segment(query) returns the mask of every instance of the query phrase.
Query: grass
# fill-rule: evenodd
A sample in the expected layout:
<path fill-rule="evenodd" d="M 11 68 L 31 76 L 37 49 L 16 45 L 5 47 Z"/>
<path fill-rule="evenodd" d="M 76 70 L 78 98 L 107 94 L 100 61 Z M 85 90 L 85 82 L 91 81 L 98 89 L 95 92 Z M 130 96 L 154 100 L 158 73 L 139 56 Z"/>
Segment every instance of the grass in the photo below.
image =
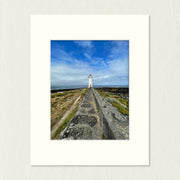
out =
<path fill-rule="evenodd" d="M 53 93 L 55 94 L 51 94 L 51 98 L 62 96 L 66 95 L 66 93 Z"/>
<path fill-rule="evenodd" d="M 59 135 L 61 131 L 63 131 L 69 122 L 75 115 L 77 111 L 78 107 L 78 104 L 75 109 L 70 113 L 61 126 L 59 126 L 52 138 L 52 139 L 56 139 L 58 135 Z"/>
<path fill-rule="evenodd" d="M 124 99 L 118 96 L 111 93 L 103 92 L 102 90 L 98 90 L 98 91 L 101 95 L 102 96 L 105 98 L 108 97 L 114 98 L 118 100 L 121 104 L 120 105 L 119 103 L 115 102 L 110 103 L 115 107 L 116 107 L 118 111 L 122 114 L 130 115 L 129 114 L 129 101 L 128 99 Z M 126 107 L 128 108 L 126 108 L 121 105 L 122 104 L 125 105 Z"/>
<path fill-rule="evenodd" d="M 103 98 L 107 97 L 112 97 L 112 94 L 110 93 L 104 92 L 100 90 L 97 91 L 101 94 L 101 96 L 105 97 Z"/>
<path fill-rule="evenodd" d="M 124 104 L 125 106 L 129 107 L 129 100 L 128 99 L 124 99 L 119 97 L 116 99 L 118 99 L 120 103 Z"/>
<path fill-rule="evenodd" d="M 88 89 L 87 88 L 84 90 L 85 91 L 81 93 L 81 95 L 83 98 L 86 93 Z"/>
<path fill-rule="evenodd" d="M 62 118 L 65 113 L 73 104 L 76 98 L 77 98 L 80 96 L 81 96 L 77 103 L 78 105 L 84 96 L 87 90 L 88 89 L 82 89 L 80 90 L 74 90 L 59 92 L 51 94 L 51 128 Z M 56 139 L 60 138 L 58 137 L 60 133 L 67 125 L 69 121 L 69 118 L 73 117 L 76 112 L 72 112 L 74 111 L 74 109 L 64 121 L 62 124 L 51 137 L 51 139 Z"/>
<path fill-rule="evenodd" d="M 122 114 L 130 115 L 129 114 L 129 110 L 125 108 L 120 104 L 115 102 L 113 102 L 112 105 L 117 108 L 118 111 Z"/>

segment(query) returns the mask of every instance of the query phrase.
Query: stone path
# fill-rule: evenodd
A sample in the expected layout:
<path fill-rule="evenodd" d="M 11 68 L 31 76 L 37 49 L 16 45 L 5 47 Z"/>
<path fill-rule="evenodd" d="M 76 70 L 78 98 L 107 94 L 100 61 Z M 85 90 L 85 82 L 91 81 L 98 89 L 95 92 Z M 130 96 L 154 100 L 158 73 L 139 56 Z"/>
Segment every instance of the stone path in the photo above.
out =
<path fill-rule="evenodd" d="M 102 131 L 101 125 L 97 109 L 95 101 L 93 94 L 92 89 L 88 89 L 78 110 L 78 111 L 75 116 L 69 123 L 68 125 L 61 134 L 59 139 L 102 139 L 103 136 Z"/>

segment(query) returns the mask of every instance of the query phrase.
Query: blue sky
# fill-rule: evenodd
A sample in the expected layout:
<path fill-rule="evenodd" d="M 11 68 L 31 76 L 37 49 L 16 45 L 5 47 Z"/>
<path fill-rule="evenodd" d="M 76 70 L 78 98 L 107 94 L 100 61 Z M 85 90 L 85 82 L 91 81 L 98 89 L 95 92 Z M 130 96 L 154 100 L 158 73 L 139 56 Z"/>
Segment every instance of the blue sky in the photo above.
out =
<path fill-rule="evenodd" d="M 120 41 L 70 41 L 52 40 L 51 43 L 51 88 L 58 87 L 76 85 L 88 85 L 88 75 L 92 73 L 93 79 L 93 85 L 106 85 L 104 86 L 113 85 L 129 85 L 129 41 L 124 41 L 126 40 Z"/>

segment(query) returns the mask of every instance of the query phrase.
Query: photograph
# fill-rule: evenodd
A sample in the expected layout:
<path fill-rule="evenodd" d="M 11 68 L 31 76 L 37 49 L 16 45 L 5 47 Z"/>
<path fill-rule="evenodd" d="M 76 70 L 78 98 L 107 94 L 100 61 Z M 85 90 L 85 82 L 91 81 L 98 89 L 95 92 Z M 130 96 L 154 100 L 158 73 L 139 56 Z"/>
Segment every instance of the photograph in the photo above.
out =
<path fill-rule="evenodd" d="M 43 16 L 33 15 L 31 29 L 32 33 L 31 38 L 31 142 L 32 165 L 149 165 L 149 47 L 149 16 L 145 15 L 115 15 L 111 16 L 107 15 L 67 15 Z M 59 157 L 59 153 L 65 155 Z M 87 153 L 92 155 L 87 157 Z"/>
<path fill-rule="evenodd" d="M 129 140 L 129 40 L 50 40 L 50 51 L 51 75 L 50 79 L 51 83 L 51 95 L 50 99 L 51 109 L 51 118 L 50 128 L 51 140 Z"/>

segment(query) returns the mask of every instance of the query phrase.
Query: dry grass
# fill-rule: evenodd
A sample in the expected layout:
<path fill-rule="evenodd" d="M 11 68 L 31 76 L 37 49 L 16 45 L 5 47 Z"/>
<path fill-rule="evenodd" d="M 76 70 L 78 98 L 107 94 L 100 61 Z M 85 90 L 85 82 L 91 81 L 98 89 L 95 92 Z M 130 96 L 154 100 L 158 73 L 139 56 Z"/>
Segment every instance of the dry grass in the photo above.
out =
<path fill-rule="evenodd" d="M 58 121 L 63 117 L 67 110 L 69 110 L 74 103 L 76 99 L 80 96 L 81 96 L 80 100 L 78 101 L 81 101 L 85 94 L 87 90 L 85 89 L 78 89 L 76 90 L 60 92 L 52 94 L 51 95 L 51 130 L 54 129 Z"/>
<path fill-rule="evenodd" d="M 75 101 L 81 94 L 83 91 L 84 93 L 84 89 L 76 89 L 78 90 L 67 91 L 56 93 L 55 93 L 51 95 L 51 128 L 55 125 L 57 121 L 59 121 L 68 109 L 70 109 L 70 108 Z"/>

